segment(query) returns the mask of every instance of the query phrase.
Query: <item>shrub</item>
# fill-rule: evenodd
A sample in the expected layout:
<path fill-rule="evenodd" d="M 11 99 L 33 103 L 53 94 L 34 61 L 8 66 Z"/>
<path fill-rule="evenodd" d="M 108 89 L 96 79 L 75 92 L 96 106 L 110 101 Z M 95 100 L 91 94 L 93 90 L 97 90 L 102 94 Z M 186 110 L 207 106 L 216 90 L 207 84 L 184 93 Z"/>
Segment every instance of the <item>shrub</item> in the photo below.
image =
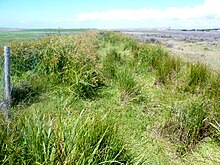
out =
<path fill-rule="evenodd" d="M 146 37 L 142 40 L 146 43 L 151 43 L 160 44 L 161 42 L 162 41 L 158 38 L 154 38 L 152 37 L 146 38 Z"/>
<path fill-rule="evenodd" d="M 207 47 L 204 48 L 205 51 L 209 51 L 210 49 Z"/>

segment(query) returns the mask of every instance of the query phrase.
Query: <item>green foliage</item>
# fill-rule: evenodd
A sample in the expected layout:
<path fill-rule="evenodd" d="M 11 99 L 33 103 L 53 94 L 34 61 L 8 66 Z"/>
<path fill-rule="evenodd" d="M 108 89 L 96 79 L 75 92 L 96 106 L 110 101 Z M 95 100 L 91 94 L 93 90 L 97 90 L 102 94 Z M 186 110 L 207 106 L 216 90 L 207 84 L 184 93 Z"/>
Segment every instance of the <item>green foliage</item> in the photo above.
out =
<path fill-rule="evenodd" d="M 102 71 L 104 76 L 108 79 L 112 79 L 116 78 L 116 73 L 118 69 L 118 68 L 122 63 L 123 65 L 123 60 L 120 53 L 116 52 L 118 51 L 114 49 L 111 49 L 110 51 L 106 53 L 105 57 L 103 59 L 103 66 Z"/>
<path fill-rule="evenodd" d="M 133 94 L 137 94 L 139 90 L 139 88 L 136 81 L 135 82 L 135 78 L 128 69 L 124 68 L 126 69 L 124 69 L 117 71 L 117 76 L 116 74 L 118 86 L 121 93 L 122 98 L 123 100 L 125 96 L 132 96 Z"/>
<path fill-rule="evenodd" d="M 194 91 L 197 87 L 201 89 L 202 88 L 206 85 L 207 85 L 211 72 L 210 71 L 206 65 L 199 63 L 195 63 L 197 64 L 191 64 L 190 67 L 190 72 L 188 78 L 188 83 L 186 89 L 187 91 L 188 89 Z"/>
<path fill-rule="evenodd" d="M 208 51 L 211 50 L 207 47 L 204 47 L 205 52 L 206 51 Z"/>
<path fill-rule="evenodd" d="M 14 122 L 8 127 L 1 127 L 0 140 L 1 145 L 0 154 L 0 160 L 1 164 L 14 164 L 15 162 L 18 164 L 34 164 L 38 163 L 43 164 L 96 164 L 108 162 L 109 163 L 113 162 L 124 163 L 128 162 L 129 158 L 123 144 L 121 136 L 118 131 L 118 124 L 109 114 L 98 114 L 94 115 L 81 113 L 79 117 L 75 119 L 73 117 L 71 120 L 65 119 L 65 116 L 60 115 L 55 118 L 53 118 L 42 113 L 41 114 L 26 116 L 22 118 L 19 115 Z"/>
<path fill-rule="evenodd" d="M 158 81 L 158 83 L 166 84 L 164 83 L 169 82 L 173 79 L 174 79 L 180 69 L 180 62 L 181 64 L 180 60 L 170 56 L 166 57 L 165 59 L 161 59 L 160 63 L 158 60 L 158 64 L 156 74 Z"/>
<path fill-rule="evenodd" d="M 17 43 L 17 42 L 11 44 L 12 52 L 12 75 L 17 76 L 21 76 L 31 71 L 32 75 L 36 75 L 41 78 L 44 83 L 39 83 L 42 85 L 47 85 L 54 86 L 60 84 L 66 85 L 70 86 L 72 92 L 77 96 L 86 98 L 95 95 L 98 88 L 103 85 L 103 81 L 101 76 L 96 65 L 97 61 L 97 52 L 96 47 L 97 41 L 97 37 L 95 33 L 90 33 L 86 34 L 63 36 L 55 36 L 42 39 L 37 41 Z M 30 77 L 27 78 L 31 81 Z"/>
<path fill-rule="evenodd" d="M 220 83 L 220 73 L 214 73 L 216 74 L 212 74 L 212 77 L 210 81 L 211 81 L 206 87 L 206 95 L 211 96 L 209 97 L 216 98 L 218 100 L 220 100 L 220 87 L 219 89 Z"/>
<path fill-rule="evenodd" d="M 123 97 L 121 97 L 123 101 L 126 95 L 137 94 L 138 96 L 138 84 L 134 77 L 138 72 L 138 76 L 142 75 L 142 76 L 146 75 L 146 72 L 150 71 L 155 74 L 156 80 L 154 84 L 158 85 L 163 84 L 169 89 L 175 90 L 182 86 L 185 88 L 175 91 L 182 93 L 187 92 L 205 94 L 203 97 L 204 100 L 209 100 L 209 96 L 218 102 L 219 96 L 219 81 L 218 74 L 213 74 L 209 68 L 205 65 L 200 63 L 192 64 L 186 64 L 181 60 L 170 55 L 162 48 L 157 46 L 138 43 L 132 43 L 130 49 L 130 53 L 126 53 L 122 60 L 122 56 L 119 50 L 115 49 L 107 65 L 109 70 L 105 73 L 112 76 L 106 77 L 108 78 L 116 80 Z M 218 109 L 215 104 L 211 103 L 208 107 L 202 100 L 201 97 L 198 102 L 193 102 L 186 106 L 178 108 L 175 113 L 169 116 L 164 127 L 171 140 L 179 146 L 177 150 L 182 154 L 191 149 L 202 139 L 207 136 L 212 134 L 212 130 L 209 128 L 208 119 L 213 117 L 213 114 L 217 114 Z M 114 34 L 112 40 L 106 40 L 113 45 L 116 45 L 116 40 L 114 43 L 113 41 L 117 34 Z M 208 112 L 209 107 L 213 107 L 212 112 Z M 119 34 L 118 39 L 123 40 Z M 120 50 L 124 50 L 122 45 Z M 109 32 L 108 37 L 112 36 Z"/>
<path fill-rule="evenodd" d="M 123 50 L 129 49 L 134 45 L 136 45 L 137 41 L 133 38 L 129 36 L 125 35 L 121 33 L 116 32 L 112 33 L 114 32 L 101 32 L 101 37 L 102 35 L 101 39 L 104 44 L 108 44 L 107 43 L 111 44 L 115 46 L 117 46 L 121 44 L 123 44 Z"/>
<path fill-rule="evenodd" d="M 186 152 L 187 150 L 192 149 L 195 145 L 199 141 L 205 137 L 208 131 L 207 119 L 208 113 L 206 105 L 204 103 L 194 102 L 193 102 L 189 104 L 189 105 L 182 108 L 173 108 L 169 116 L 164 128 L 164 133 L 168 135 L 174 142 L 176 142 L 180 143 L 180 145 L 178 151 L 182 154 Z"/>

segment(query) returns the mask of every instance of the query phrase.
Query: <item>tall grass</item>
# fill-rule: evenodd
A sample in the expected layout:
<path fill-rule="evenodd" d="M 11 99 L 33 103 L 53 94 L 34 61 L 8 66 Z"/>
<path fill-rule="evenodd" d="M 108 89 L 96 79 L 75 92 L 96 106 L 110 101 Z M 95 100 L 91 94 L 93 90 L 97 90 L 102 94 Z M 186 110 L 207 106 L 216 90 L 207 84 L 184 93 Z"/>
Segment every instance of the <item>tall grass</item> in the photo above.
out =
<path fill-rule="evenodd" d="M 125 163 L 129 161 L 129 157 L 122 140 L 122 135 L 119 133 L 117 121 L 112 118 L 109 114 L 97 114 L 93 115 L 89 114 L 83 114 L 83 112 L 76 118 L 73 116 L 66 118 L 66 116 L 60 115 L 53 117 L 49 115 L 42 113 L 30 116 L 32 115 L 30 114 L 23 117 L 17 116 L 15 121 L 8 127 L 1 127 L 0 141 L 1 145 L 0 154 L 0 160 L 1 164 L 79 164 L 107 164 L 116 162 L 118 163 Z"/>
<path fill-rule="evenodd" d="M 102 76 L 99 74 L 97 66 L 97 34 L 93 33 L 85 33 L 85 34 L 62 36 L 55 36 L 47 38 L 42 39 L 38 41 L 17 43 L 17 42 L 11 44 L 12 50 L 12 73 L 16 76 L 28 75 L 26 73 L 31 71 L 32 74 L 28 78 L 30 82 L 35 82 L 35 80 L 31 81 L 37 77 L 44 83 L 36 83 L 35 85 L 48 85 L 53 86 L 61 83 L 64 85 L 70 86 L 72 93 L 77 96 L 86 98 L 95 95 L 98 88 L 103 85 Z"/>
<path fill-rule="evenodd" d="M 158 83 L 161 84 L 159 83 L 166 84 L 168 82 L 169 82 L 176 78 L 175 77 L 179 71 L 180 69 L 181 63 L 179 59 L 170 56 L 166 57 L 163 61 L 162 59 L 159 63 L 158 61 L 159 64 L 157 68 L 156 75 Z"/>
<path fill-rule="evenodd" d="M 115 75 L 109 77 L 117 77 L 118 73 L 118 84 L 120 88 L 128 93 L 134 92 L 138 85 L 135 81 L 134 75 L 138 73 L 138 76 L 147 74 L 148 71 L 154 74 L 156 79 L 154 84 L 159 85 L 163 84 L 165 87 L 178 93 L 192 95 L 193 98 L 200 94 L 199 100 L 191 102 L 183 108 L 180 104 L 178 109 L 175 108 L 175 113 L 169 115 L 165 123 L 163 131 L 167 134 L 171 140 L 179 146 L 177 150 L 182 154 L 195 147 L 197 143 L 205 137 L 214 135 L 209 123 L 212 122 L 212 118 L 219 118 L 217 105 L 219 101 L 219 74 L 214 73 L 205 65 L 201 63 L 185 63 L 180 59 L 172 56 L 162 48 L 158 46 L 142 44 L 140 43 L 130 42 L 130 53 L 127 53 L 123 62 L 124 63 L 120 63 L 121 59 L 119 58 L 114 58 L 117 52 L 114 52 L 112 58 L 114 59 L 107 65 L 112 69 L 108 71 L 109 75 Z M 108 40 L 104 41 L 116 45 L 120 44 L 120 41 L 126 41 L 127 37 L 125 37 L 118 35 L 118 39 L 113 42 Z M 108 33 L 108 39 L 112 34 Z M 114 38 L 115 38 L 117 34 L 113 34 Z M 119 65 L 115 65 L 118 61 Z M 131 68 L 127 70 L 124 68 Z M 209 101 L 210 99 L 215 101 Z"/>
<path fill-rule="evenodd" d="M 213 128 L 215 129 L 216 133 L 214 137 L 216 138 L 219 143 L 220 141 L 220 125 L 219 121 L 215 120 L 211 123 L 210 123 Z"/>
<path fill-rule="evenodd" d="M 212 74 L 212 78 L 210 83 L 206 86 L 206 95 L 211 96 L 209 97 L 214 98 L 218 99 L 215 101 L 219 101 L 220 99 L 220 87 L 219 89 L 220 83 L 220 73 L 214 73 L 216 74 Z"/>
<path fill-rule="evenodd" d="M 130 72 L 127 68 L 123 69 L 117 72 L 117 81 L 116 81 L 118 85 L 119 90 L 121 94 L 121 99 L 124 100 L 128 96 L 132 96 L 137 95 L 140 89 L 140 88 L 136 80 L 135 81 L 135 76 L 130 73 L 128 76 L 129 71 Z"/>
<path fill-rule="evenodd" d="M 209 134 L 208 131 L 208 126 L 209 124 L 207 120 L 208 120 L 208 113 L 207 108 L 204 102 L 191 102 L 193 103 L 188 103 L 190 104 L 184 107 L 180 108 L 178 108 L 174 107 L 172 110 L 164 128 L 164 133 L 169 136 L 172 140 L 174 142 L 180 143 L 179 144 L 178 152 L 180 152 L 180 154 L 184 154 L 187 151 L 193 148 L 198 142 Z"/>
<path fill-rule="evenodd" d="M 116 78 L 116 73 L 119 67 L 119 66 L 123 64 L 123 60 L 121 54 L 114 49 L 111 49 L 110 51 L 106 53 L 105 57 L 103 57 L 103 59 L 102 66 L 103 64 L 102 71 L 104 76 L 108 79 L 112 79 Z"/>
<path fill-rule="evenodd" d="M 190 67 L 190 72 L 188 78 L 188 83 L 186 88 L 188 88 L 188 89 L 193 91 L 197 89 L 195 88 L 200 88 L 200 89 L 205 87 L 207 84 L 209 80 L 209 78 L 211 74 L 210 70 L 208 68 L 205 64 L 197 63 L 195 64 L 191 64 Z"/>

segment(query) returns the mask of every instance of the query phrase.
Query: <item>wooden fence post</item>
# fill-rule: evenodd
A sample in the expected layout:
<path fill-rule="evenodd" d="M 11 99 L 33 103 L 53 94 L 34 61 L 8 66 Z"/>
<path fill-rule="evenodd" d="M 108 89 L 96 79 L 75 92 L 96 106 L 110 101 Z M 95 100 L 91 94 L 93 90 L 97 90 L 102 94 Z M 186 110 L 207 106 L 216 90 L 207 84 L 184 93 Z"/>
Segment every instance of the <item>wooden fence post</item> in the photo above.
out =
<path fill-rule="evenodd" d="M 10 110 L 11 96 L 11 92 L 10 75 L 10 47 L 4 46 L 4 81 L 5 79 L 4 86 L 4 112 L 5 110 L 4 115 L 6 123 L 8 120 L 8 111 Z"/>

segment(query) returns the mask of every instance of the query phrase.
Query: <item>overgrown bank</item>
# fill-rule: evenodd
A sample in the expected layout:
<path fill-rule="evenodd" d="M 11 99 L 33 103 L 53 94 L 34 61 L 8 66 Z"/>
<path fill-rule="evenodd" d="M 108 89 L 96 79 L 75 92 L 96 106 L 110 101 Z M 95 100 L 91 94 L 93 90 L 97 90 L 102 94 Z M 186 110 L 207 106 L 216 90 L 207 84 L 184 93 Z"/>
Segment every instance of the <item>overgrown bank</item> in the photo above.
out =
<path fill-rule="evenodd" d="M 0 156 L 3 164 L 32 164 L 36 163 L 47 164 L 131 164 L 158 164 L 181 163 L 185 164 L 196 163 L 201 164 L 203 153 L 198 149 L 211 145 L 213 154 L 205 163 L 214 163 L 220 161 L 218 156 L 219 142 L 219 100 L 220 93 L 219 89 L 220 81 L 219 73 L 213 73 L 205 65 L 186 63 L 171 56 L 160 47 L 141 43 L 132 38 L 119 33 L 105 32 L 103 33 L 84 33 L 79 35 L 59 36 L 51 37 L 36 41 L 24 43 L 18 42 L 11 44 L 12 52 L 12 77 L 15 85 L 13 98 L 14 106 L 11 112 L 11 123 L 7 126 L 2 122 L 0 140 L 1 145 Z M 23 92 L 24 98 L 19 97 Z"/>

